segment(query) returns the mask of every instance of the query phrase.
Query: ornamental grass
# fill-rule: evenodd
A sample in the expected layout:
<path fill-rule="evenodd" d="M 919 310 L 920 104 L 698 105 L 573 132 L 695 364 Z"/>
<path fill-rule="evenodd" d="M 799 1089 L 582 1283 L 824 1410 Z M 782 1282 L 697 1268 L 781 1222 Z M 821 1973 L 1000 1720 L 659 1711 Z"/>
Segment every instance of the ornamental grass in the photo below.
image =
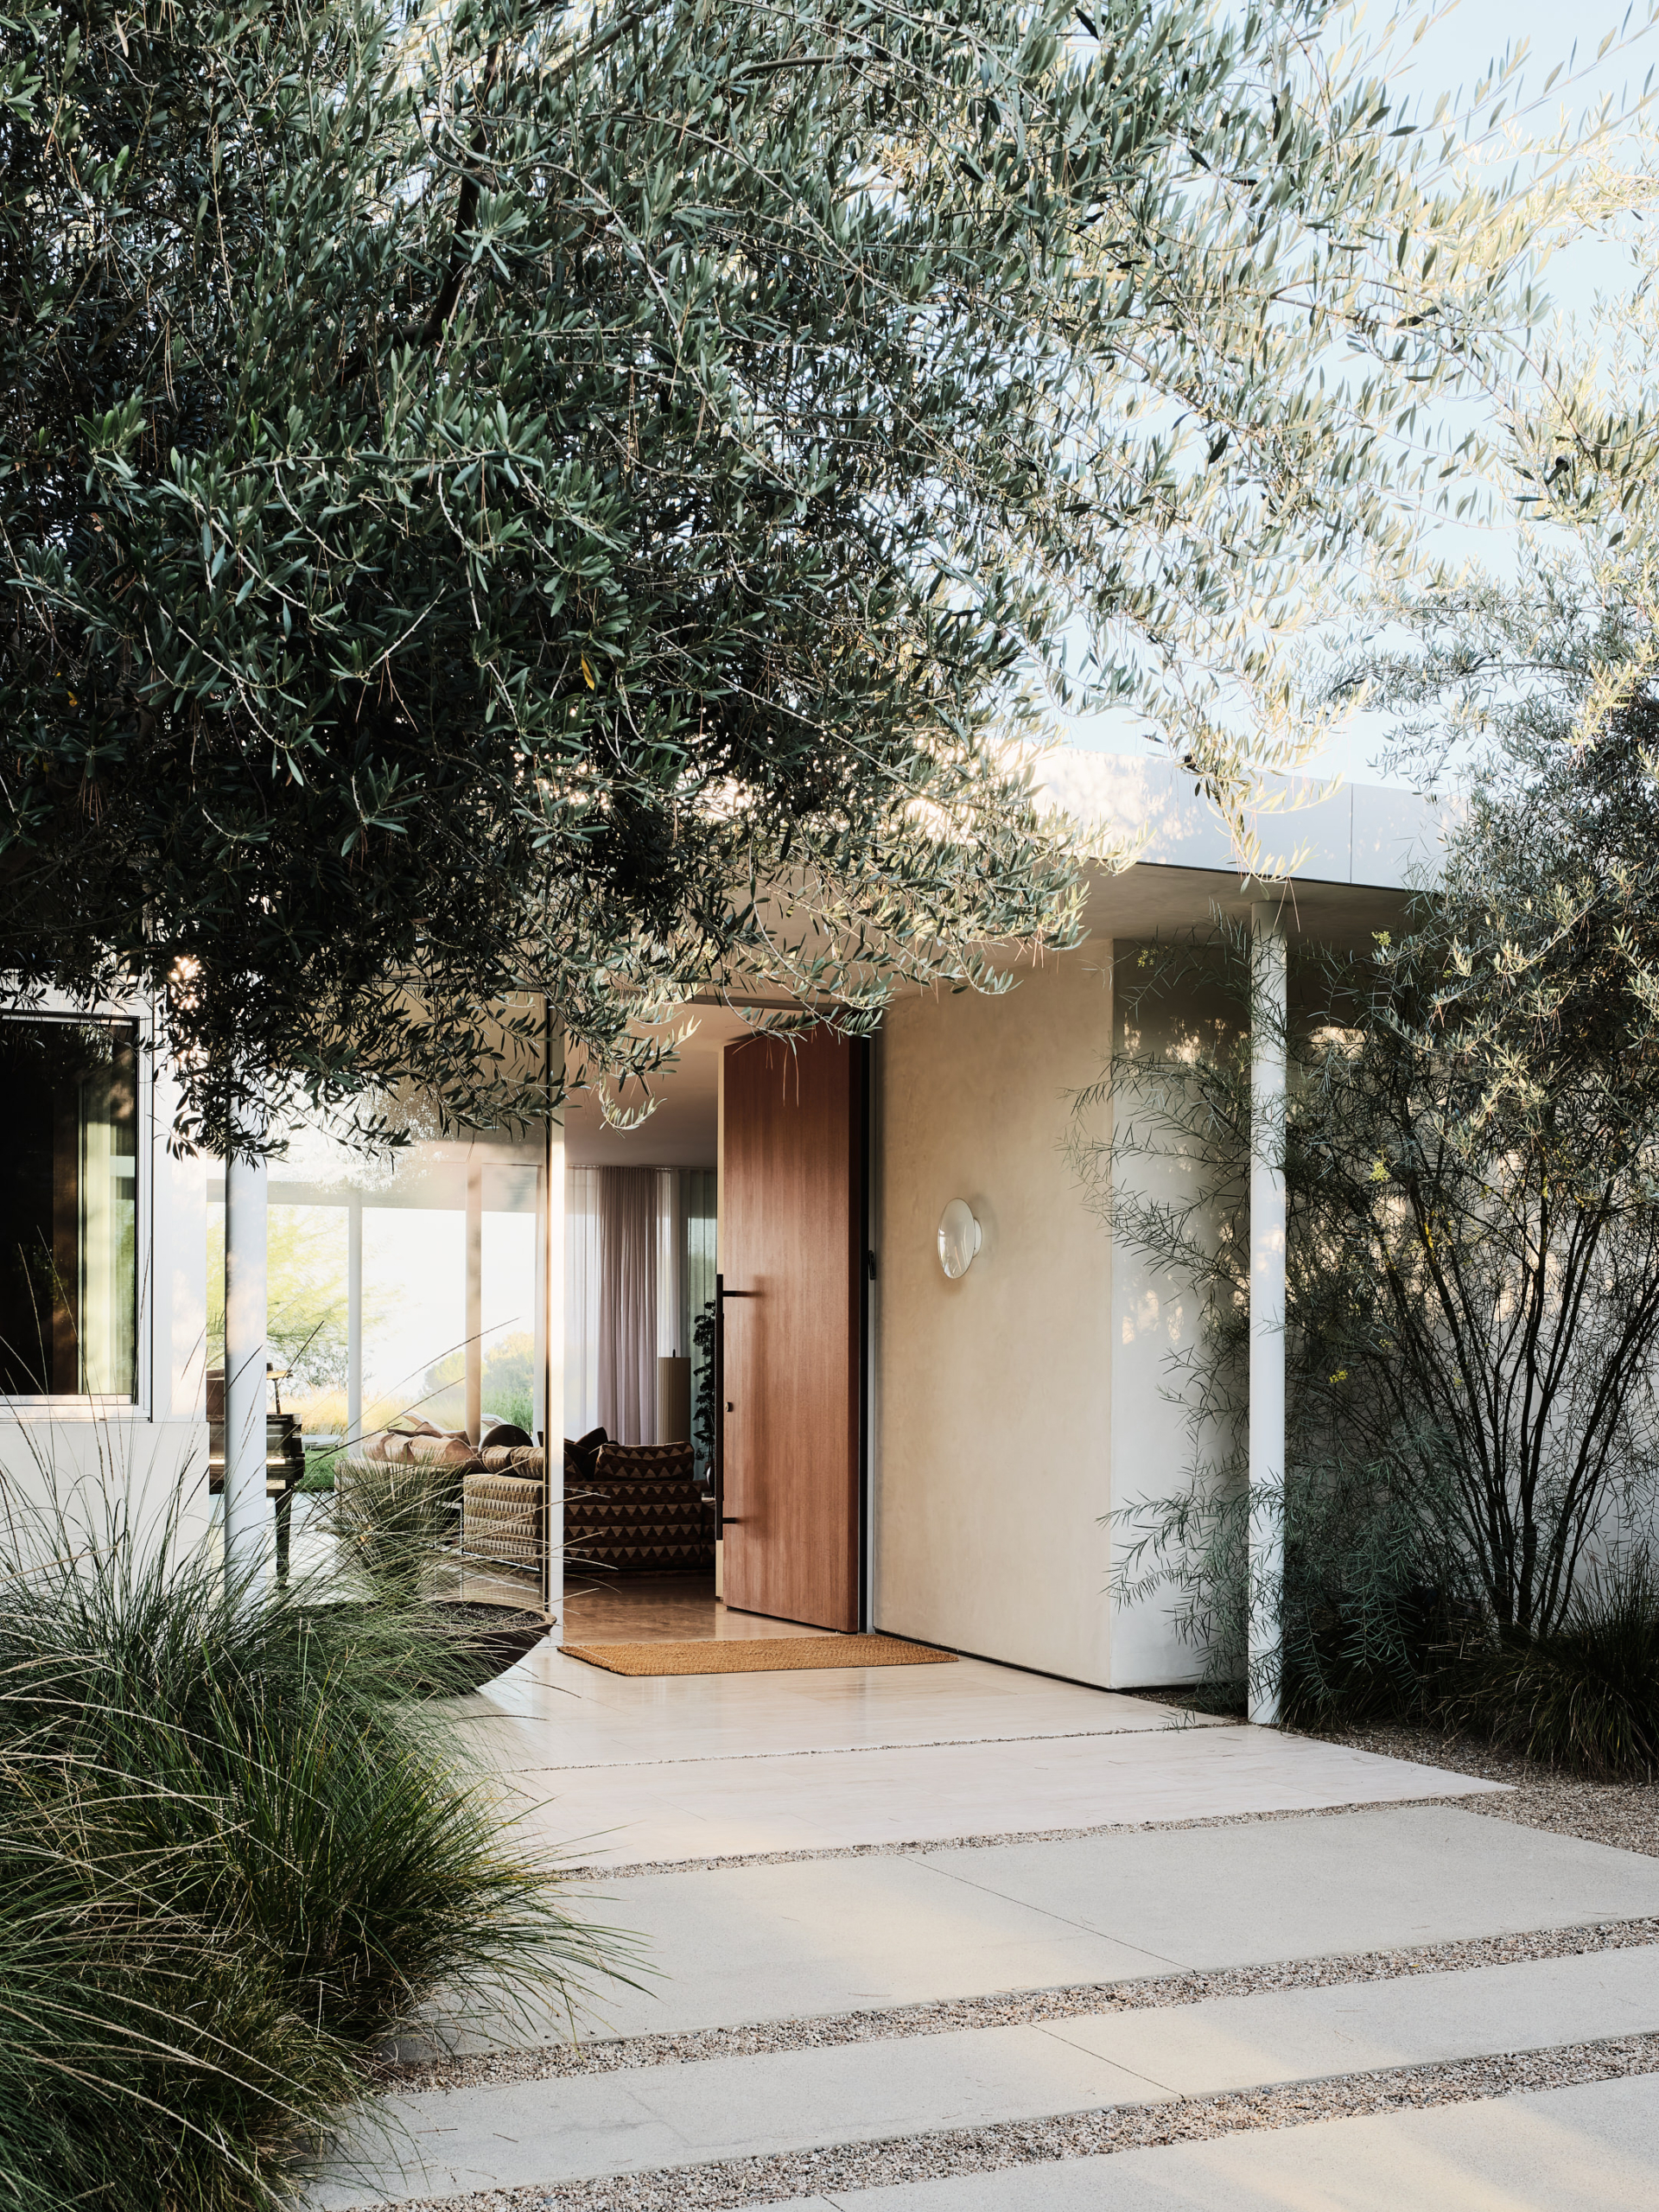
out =
<path fill-rule="evenodd" d="M 442 1640 L 413 1617 L 372 1605 L 330 1606 L 314 1587 L 273 1594 L 255 1580 L 227 1590 L 215 1552 L 167 1529 L 143 1538 L 114 1512 L 95 1533 L 55 1512 L 0 1558 L 0 2202 L 26 2212 L 105 2202 L 132 2212 L 237 2212 L 288 2201 L 297 2161 L 325 2147 L 370 2095 L 386 2044 L 430 2007 L 563 1999 L 617 1965 L 622 1948 L 568 1904 L 556 1868 L 518 1847 L 491 1785 L 467 1768 L 460 1726 L 441 1702 L 416 1694 L 444 1676 Z"/>

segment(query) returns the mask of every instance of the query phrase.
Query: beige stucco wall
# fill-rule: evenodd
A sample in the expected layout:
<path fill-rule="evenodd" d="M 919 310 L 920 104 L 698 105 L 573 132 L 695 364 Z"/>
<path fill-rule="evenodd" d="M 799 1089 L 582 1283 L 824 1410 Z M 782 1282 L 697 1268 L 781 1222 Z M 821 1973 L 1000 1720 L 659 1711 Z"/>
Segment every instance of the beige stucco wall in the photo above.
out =
<path fill-rule="evenodd" d="M 1115 1241 L 1111 1296 L 1113 1521 L 1110 1532 L 1114 1581 L 1120 1589 L 1144 1576 L 1152 1555 L 1141 1544 L 1154 1516 L 1135 1517 L 1136 1507 L 1188 1492 L 1198 1448 L 1211 1461 L 1229 1442 L 1210 1429 L 1196 1440 L 1186 1405 L 1194 1379 L 1186 1362 L 1200 1340 L 1202 1314 L 1192 1284 L 1180 1271 L 1159 1267 L 1122 1234 Z M 1116 944 L 1115 1042 L 1120 1054 L 1177 1057 L 1199 1042 L 1212 1043 L 1231 1013 L 1226 1002 L 1200 990 L 1192 977 L 1147 998 L 1138 944 L 1122 940 Z M 1172 1624 L 1172 1594 L 1166 1589 L 1114 1606 L 1112 1681 L 1119 1688 L 1166 1685 L 1197 1678 L 1204 1655 Z M 1178 1215 L 1190 1208 L 1199 1188 L 1194 1165 L 1160 1128 L 1155 1115 L 1139 1111 L 1133 1083 L 1115 1099 L 1121 1147 L 1112 1170 L 1116 1196 L 1139 1195 L 1165 1203 Z M 1192 1224 L 1201 1236 L 1205 1229 L 1201 1214 Z"/>
<path fill-rule="evenodd" d="M 1073 1092 L 1099 1077 L 1111 1051 L 1110 946 L 1094 942 L 1025 974 L 1014 992 L 994 1000 L 971 994 L 903 1000 L 889 1011 L 880 1046 L 874 1154 L 875 1355 L 873 1470 L 874 1618 L 876 1627 L 1090 1682 L 1107 1683 L 1110 1662 L 1108 1565 L 1112 1377 L 1110 1246 L 1062 1154 Z M 951 1198 L 965 1198 L 982 1225 L 983 1248 L 963 1280 L 949 1282 L 936 1255 L 938 1219 Z"/>

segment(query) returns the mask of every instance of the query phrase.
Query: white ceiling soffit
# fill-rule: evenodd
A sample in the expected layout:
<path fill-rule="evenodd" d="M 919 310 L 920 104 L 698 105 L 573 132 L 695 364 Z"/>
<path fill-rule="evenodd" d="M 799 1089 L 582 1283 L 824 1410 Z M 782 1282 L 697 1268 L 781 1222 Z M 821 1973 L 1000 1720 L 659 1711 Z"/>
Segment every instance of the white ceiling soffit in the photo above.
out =
<path fill-rule="evenodd" d="M 1262 847 L 1262 874 L 1395 891 L 1421 888 L 1433 880 L 1440 850 L 1442 812 L 1437 803 L 1407 791 L 1363 785 L 1333 785 L 1306 779 L 1274 779 L 1275 804 L 1250 817 Z M 1192 774 L 1166 760 L 1144 760 L 1069 749 L 1046 755 L 1039 764 L 1037 784 L 1046 797 L 1090 830 L 1103 830 L 1116 841 L 1138 843 L 1138 864 L 1237 873 L 1236 860 L 1224 824 Z"/>

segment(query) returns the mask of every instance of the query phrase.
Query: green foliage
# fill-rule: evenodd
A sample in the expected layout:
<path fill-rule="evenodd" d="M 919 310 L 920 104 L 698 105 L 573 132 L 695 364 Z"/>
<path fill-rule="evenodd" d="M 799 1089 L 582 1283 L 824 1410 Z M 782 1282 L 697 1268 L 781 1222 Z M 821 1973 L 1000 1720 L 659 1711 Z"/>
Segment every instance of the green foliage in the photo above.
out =
<path fill-rule="evenodd" d="M 268 1211 L 268 1338 L 274 1364 L 289 1369 L 298 1389 L 344 1388 L 346 1380 L 348 1314 L 345 1209 L 274 1205 Z M 207 1340 L 210 1366 L 222 1361 L 224 1339 L 224 1212 L 221 1207 L 210 1207 L 207 1230 Z M 387 1309 L 385 1294 L 371 1284 L 365 1290 L 363 1314 L 365 1327 L 372 1330 Z"/>
<path fill-rule="evenodd" d="M 343 1457 L 336 1462 L 333 1501 L 327 1520 L 346 1573 L 358 1578 L 378 1603 L 399 1611 L 433 1594 L 445 1553 L 455 1541 L 461 1478 L 453 1468 L 416 1462 L 391 1462 Z"/>
<path fill-rule="evenodd" d="M 305 1471 L 298 1486 L 300 1494 L 327 1494 L 334 1490 L 335 1479 L 335 1462 L 340 1452 L 336 1448 L 321 1451 L 307 1450 L 305 1453 Z"/>
<path fill-rule="evenodd" d="M 512 1332 L 486 1349 L 482 1363 L 482 1404 L 485 1414 L 510 1422 L 534 1433 L 534 1338 L 530 1332 Z M 424 1371 L 423 1395 L 414 1409 L 436 1421 L 442 1406 L 466 1380 L 466 1351 L 464 1347 L 445 1354 Z"/>
<path fill-rule="evenodd" d="M 719 1319 L 715 1300 L 711 1299 L 703 1305 L 693 1321 L 693 1344 L 698 1358 L 697 1380 L 692 1411 L 693 1440 L 696 1463 L 700 1468 L 711 1468 L 717 1409 L 715 1394 L 715 1338 Z"/>
<path fill-rule="evenodd" d="M 486 1351 L 482 1366 L 482 1393 L 484 1411 L 523 1429 L 528 1434 L 535 1434 L 535 1340 L 531 1332 L 513 1332 Z"/>
<path fill-rule="evenodd" d="M 99 1528 L 48 1514 L 0 1574 L 0 2193 L 40 2210 L 103 2196 L 143 2212 L 234 2212 L 288 2202 L 292 2156 L 346 2116 L 372 2088 L 375 2051 L 433 1998 L 562 1990 L 604 1968 L 608 1944 L 563 1907 L 551 1872 L 514 1855 L 486 1788 L 461 1770 L 456 1745 L 404 1689 L 435 1664 L 426 1642 L 374 1611 L 225 1590 L 210 1560 L 174 1543 L 142 1547 L 114 1511 Z"/>
<path fill-rule="evenodd" d="M 1243 774 L 1224 690 L 1235 678 L 1262 703 L 1248 746 L 1268 753 L 1296 717 L 1274 652 L 1287 591 L 1400 539 L 1402 496 L 1442 479 L 1409 436 L 1422 399 L 1527 311 L 1509 279 L 1525 235 L 1365 78 L 1328 58 L 1322 0 L 1239 16 L 1191 0 L 1110 0 L 1095 13 L 986 0 L 938 14 L 804 0 L 603 0 L 591 10 L 514 0 L 265 0 L 239 13 L 180 0 L 10 1 L 0 21 L 0 558 L 10 612 L 0 634 L 0 970 L 17 993 L 156 991 L 178 1046 L 184 1140 L 252 1144 L 243 1086 L 290 1081 L 387 1130 L 378 1103 L 405 1078 L 473 1122 L 538 1110 L 548 1035 L 566 1039 L 566 1072 L 650 1065 L 665 1047 L 628 1023 L 737 975 L 852 1023 L 871 1019 L 895 975 L 998 988 L 988 942 L 1068 938 L 1077 892 L 1064 830 L 1038 812 L 1014 740 L 1045 727 L 1046 702 L 1142 705 L 1225 797 Z M 477 1008 L 500 1022 L 480 1053 Z"/>

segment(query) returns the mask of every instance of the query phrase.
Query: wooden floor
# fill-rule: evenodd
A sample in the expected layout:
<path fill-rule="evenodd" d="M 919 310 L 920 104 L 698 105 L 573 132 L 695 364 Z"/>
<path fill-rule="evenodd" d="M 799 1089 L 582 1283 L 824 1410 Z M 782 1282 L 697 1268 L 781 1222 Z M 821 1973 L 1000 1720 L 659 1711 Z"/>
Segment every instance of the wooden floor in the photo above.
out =
<path fill-rule="evenodd" d="M 603 1582 L 573 1579 L 567 1584 L 563 1643 L 686 1641 L 823 1635 L 823 1630 L 729 1609 L 715 1597 L 713 1573 L 611 1578 Z"/>

